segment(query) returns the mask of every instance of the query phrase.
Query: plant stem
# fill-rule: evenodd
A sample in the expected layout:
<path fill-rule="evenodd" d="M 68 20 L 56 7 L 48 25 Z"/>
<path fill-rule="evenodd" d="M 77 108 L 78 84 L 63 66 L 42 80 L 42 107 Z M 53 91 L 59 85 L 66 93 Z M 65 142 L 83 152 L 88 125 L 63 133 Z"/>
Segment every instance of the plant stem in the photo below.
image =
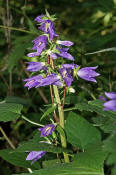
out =
<path fill-rule="evenodd" d="M 22 118 L 32 124 L 42 127 L 44 127 L 44 125 L 34 122 L 30 120 L 24 116 L 21 116 Z"/>
<path fill-rule="evenodd" d="M 0 28 L 8 29 L 22 32 L 31 34 L 35 34 L 38 35 L 38 33 L 33 32 L 26 30 L 18 28 L 12 27 L 1 25 L 0 24 Z"/>
<path fill-rule="evenodd" d="M 53 85 L 54 93 L 57 105 L 58 105 L 59 119 L 59 124 L 62 128 L 63 130 L 64 128 L 64 112 L 62 107 L 60 98 L 57 86 Z M 61 142 L 63 148 L 66 148 L 67 147 L 66 138 L 66 137 L 60 134 Z M 69 158 L 67 154 L 65 153 L 63 153 L 65 162 L 68 163 L 69 163 Z"/>

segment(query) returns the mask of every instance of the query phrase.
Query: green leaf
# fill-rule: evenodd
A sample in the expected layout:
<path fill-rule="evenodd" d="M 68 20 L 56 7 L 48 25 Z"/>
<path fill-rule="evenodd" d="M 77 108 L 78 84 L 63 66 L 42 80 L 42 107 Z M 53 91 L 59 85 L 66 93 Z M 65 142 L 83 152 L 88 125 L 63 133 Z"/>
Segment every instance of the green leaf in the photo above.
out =
<path fill-rule="evenodd" d="M 101 135 L 99 131 L 86 120 L 83 117 L 76 114 L 72 112 L 70 112 L 66 122 L 65 129 L 67 136 L 68 143 L 69 142 L 73 145 L 80 148 L 84 149 L 90 144 L 97 143 L 95 142 L 100 142 L 101 138 Z"/>
<path fill-rule="evenodd" d="M 34 141 L 31 140 L 29 141 L 24 143 L 19 145 L 19 146 L 16 150 L 16 152 L 21 152 L 30 151 L 34 150 L 32 151 L 44 151 L 56 153 L 68 152 L 70 150 L 67 150 L 63 148 L 54 146 L 55 145 L 45 143 L 37 142 L 33 140 Z"/>
<path fill-rule="evenodd" d="M 56 166 L 52 166 L 45 169 L 38 170 L 33 172 L 33 175 L 104 175 L 103 168 L 103 163 L 106 156 L 106 153 L 103 152 L 101 148 L 101 146 L 97 146 L 93 147 L 92 149 L 92 147 L 87 150 L 87 151 L 82 153 L 78 153 L 73 162 L 68 164 L 62 163 L 64 164 L 59 164 Z M 28 175 L 28 173 L 24 173 L 20 175 Z"/>
<path fill-rule="evenodd" d="M 35 168 L 34 169 L 36 168 L 36 170 L 39 165 L 38 163 L 36 164 L 31 165 L 30 162 L 31 161 L 26 161 L 27 154 L 23 152 L 24 153 L 18 153 L 14 151 L 16 150 L 6 149 L 2 149 L 4 150 L 0 150 L 0 157 L 1 157 L 8 162 L 16 166 L 27 168 L 33 168 L 31 169 Z"/>
<path fill-rule="evenodd" d="M 9 103 L 0 103 L 0 121 L 8 122 L 9 121 L 15 120 L 19 118 L 21 114 L 21 111 L 23 107 L 21 104 Z"/>
<path fill-rule="evenodd" d="M 15 47 L 11 53 L 9 57 L 9 68 L 8 66 L 9 71 L 11 71 L 17 63 L 24 55 L 26 49 L 32 45 L 31 41 L 32 39 L 32 37 L 28 36 L 25 41 L 23 37 L 22 36 L 22 40 L 18 43 L 17 43 Z M 20 38 L 21 40 L 21 37 Z"/>
<path fill-rule="evenodd" d="M 51 113 L 56 109 L 56 106 L 52 106 L 52 107 L 47 109 L 47 111 L 45 111 L 40 120 L 40 121 L 50 114 Z"/>
<path fill-rule="evenodd" d="M 77 109 L 81 111 L 85 110 L 86 111 L 95 112 L 105 117 L 110 117 L 116 119 L 116 112 L 110 111 L 104 111 L 103 108 L 103 101 L 99 100 L 93 100 L 95 101 L 91 101 L 87 104 L 88 103 L 79 103 L 74 107 Z"/>
<path fill-rule="evenodd" d="M 29 99 L 24 99 L 19 97 L 13 96 L 8 96 L 5 98 L 5 102 L 8 103 L 13 103 L 25 105 L 30 105 L 28 106 L 32 105 L 31 100 Z"/>

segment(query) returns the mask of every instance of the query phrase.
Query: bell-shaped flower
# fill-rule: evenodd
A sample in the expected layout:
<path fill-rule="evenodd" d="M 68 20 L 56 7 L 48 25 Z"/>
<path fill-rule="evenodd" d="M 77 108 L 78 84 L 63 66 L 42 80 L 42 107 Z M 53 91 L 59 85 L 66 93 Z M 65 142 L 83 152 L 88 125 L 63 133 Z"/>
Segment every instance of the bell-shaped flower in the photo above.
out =
<path fill-rule="evenodd" d="M 61 68 L 60 67 L 59 72 L 62 78 L 66 84 L 67 87 L 71 86 L 73 79 L 73 74 L 74 68 L 77 68 L 78 66 L 78 65 L 71 63 L 73 64 L 63 64 Z"/>
<path fill-rule="evenodd" d="M 42 128 L 37 129 L 41 132 L 40 138 L 41 137 L 43 137 L 51 135 L 52 133 L 55 129 L 55 125 L 53 124 L 49 124 L 47 125 L 46 125 Z"/>
<path fill-rule="evenodd" d="M 56 74 L 54 73 L 47 76 L 47 77 L 42 79 L 40 84 L 37 85 L 36 88 L 42 86 L 54 85 L 58 86 L 62 86 L 63 85 L 61 81 L 59 76 Z"/>
<path fill-rule="evenodd" d="M 57 40 L 57 42 L 56 43 L 61 45 L 68 46 L 69 47 L 73 45 L 74 43 L 70 41 L 65 41 Z"/>
<path fill-rule="evenodd" d="M 64 68 L 60 68 L 59 71 L 59 72 L 62 77 L 62 78 L 66 84 L 67 87 L 71 86 L 73 79 L 73 78 L 69 72 L 69 69 Z M 70 72 L 72 71 L 71 69 Z"/>
<path fill-rule="evenodd" d="M 45 151 L 31 151 L 28 155 L 26 159 L 27 160 L 32 160 L 31 166 L 35 161 L 36 161 L 42 158 L 46 153 Z"/>
<path fill-rule="evenodd" d="M 116 92 L 105 92 L 105 95 L 110 99 L 112 99 L 104 103 L 104 110 L 107 110 L 116 111 Z"/>
<path fill-rule="evenodd" d="M 88 67 L 82 68 L 78 70 L 77 75 L 81 78 L 87 81 L 96 82 L 97 82 L 95 79 L 95 77 L 99 76 L 100 74 L 95 72 L 94 70 L 97 69 L 98 66 L 94 67 Z"/>
<path fill-rule="evenodd" d="M 32 88 L 38 86 L 36 85 L 40 84 L 41 81 L 43 77 L 41 75 L 38 75 L 34 76 L 24 80 L 25 82 L 26 80 L 26 84 L 23 86 L 28 87 L 28 90 Z"/>
<path fill-rule="evenodd" d="M 40 35 L 42 36 L 38 36 L 35 40 L 31 41 L 34 43 L 33 49 L 32 47 L 32 50 L 36 50 L 36 52 L 29 53 L 27 56 L 30 57 L 39 56 L 44 49 L 46 49 L 47 41 L 47 36 L 43 35 Z"/>
<path fill-rule="evenodd" d="M 27 65 L 27 70 L 31 72 L 35 72 L 41 70 L 47 70 L 48 69 L 46 65 L 45 67 L 45 63 L 41 62 L 27 62 L 28 66 Z"/>
<path fill-rule="evenodd" d="M 39 28 L 39 30 L 43 31 L 45 34 L 49 34 L 49 40 L 52 40 L 54 38 L 52 37 L 57 37 L 58 36 L 55 32 L 54 25 L 52 21 L 48 19 L 49 20 L 44 20 Z"/>
<path fill-rule="evenodd" d="M 35 20 L 36 22 L 41 23 L 45 21 L 46 20 L 42 19 L 45 15 L 40 15 L 36 17 Z"/>
<path fill-rule="evenodd" d="M 65 58 L 69 60 L 74 60 L 74 58 L 71 54 L 67 52 L 69 48 L 61 48 L 57 47 L 57 50 L 61 52 L 57 54 L 60 58 L 61 57 Z"/>

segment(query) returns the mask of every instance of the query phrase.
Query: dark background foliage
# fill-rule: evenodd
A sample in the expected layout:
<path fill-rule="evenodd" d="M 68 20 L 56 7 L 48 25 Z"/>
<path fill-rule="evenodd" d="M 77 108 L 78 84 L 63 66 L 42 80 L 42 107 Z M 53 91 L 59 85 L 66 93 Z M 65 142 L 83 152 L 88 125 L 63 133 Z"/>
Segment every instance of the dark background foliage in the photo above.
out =
<path fill-rule="evenodd" d="M 51 103 L 49 93 L 49 89 L 48 87 L 41 89 L 33 89 L 29 91 L 24 86 L 23 79 L 28 78 L 29 74 L 25 69 L 25 62 L 29 60 L 26 55 L 31 47 L 32 43 L 31 42 L 39 33 L 34 18 L 39 15 L 45 13 L 46 8 L 50 14 L 55 14 L 57 18 L 55 23 L 56 29 L 56 33 L 59 33 L 61 39 L 72 40 L 75 44 L 70 51 L 74 55 L 76 63 L 84 67 L 91 66 L 99 66 L 98 70 L 101 75 L 97 80 L 98 84 L 89 83 L 82 80 L 78 81 L 75 81 L 73 85 L 76 91 L 76 94 L 70 95 L 66 98 L 66 107 L 73 107 L 75 103 L 84 102 L 88 100 L 94 100 L 100 97 L 98 95 L 103 95 L 105 91 L 116 91 L 116 19 L 116 0 L 44 0 L 22 0 L 18 1 L 14 0 L 0 0 L 0 99 L 1 101 L 5 100 L 12 103 L 19 103 L 24 105 L 23 112 L 27 117 L 35 121 L 39 121 L 42 114 L 47 106 L 44 106 Z M 15 146 L 17 146 L 19 142 L 31 138 L 35 131 L 36 127 L 26 123 L 24 120 L 20 119 L 16 121 L 4 123 L 0 122 L 2 127 Z M 23 169 L 13 166 L 0 158 L 0 174 L 4 175 L 8 175 L 15 173 L 23 172 Z M 82 112 L 78 111 L 78 113 L 82 113 L 85 118 L 90 122 L 94 121 L 96 123 L 97 121 L 93 119 L 93 115 L 89 112 Z M 0 145 L 1 149 L 10 147 L 0 132 Z M 113 163 L 105 166 L 106 175 L 110 175 Z M 100 128 L 104 139 L 111 133 L 106 131 L 108 129 Z M 99 52 L 89 55 L 85 54 L 101 50 L 106 48 L 106 52 Z M 114 48 L 114 51 L 108 51 L 108 48 Z M 9 31 L 5 26 L 11 27 Z M 48 122 L 46 118 L 43 122 L 44 123 Z"/>

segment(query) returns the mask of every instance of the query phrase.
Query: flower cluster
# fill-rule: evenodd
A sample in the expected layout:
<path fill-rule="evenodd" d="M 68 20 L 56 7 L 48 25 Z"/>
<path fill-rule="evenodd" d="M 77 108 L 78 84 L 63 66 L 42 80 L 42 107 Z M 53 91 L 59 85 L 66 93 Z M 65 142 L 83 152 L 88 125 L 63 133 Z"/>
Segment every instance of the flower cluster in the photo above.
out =
<path fill-rule="evenodd" d="M 56 59 L 60 59 L 59 60 L 63 58 L 72 61 L 74 61 L 74 57 L 69 53 L 69 47 L 73 45 L 74 43 L 70 41 L 62 41 L 58 39 L 59 35 L 55 33 L 54 25 L 53 20 L 54 22 L 54 18 L 50 17 L 50 15 L 41 15 L 37 17 L 36 16 L 35 20 L 40 26 L 37 28 L 43 32 L 42 34 L 32 41 L 34 45 L 33 44 L 32 50 L 34 50 L 35 51 L 30 53 L 26 56 L 33 58 L 34 57 L 38 57 L 39 55 L 39 62 L 28 62 L 27 70 L 29 71 L 38 74 L 29 78 L 24 80 L 26 82 L 25 87 L 29 87 L 27 88 L 30 89 L 34 87 L 36 88 L 41 86 L 54 85 L 64 87 L 62 86 L 67 86 L 67 87 L 71 86 L 75 76 L 77 76 L 87 81 L 96 82 L 95 77 L 99 76 L 99 74 L 95 72 L 95 69 L 97 69 L 97 65 L 96 67 L 90 67 L 80 68 L 80 66 L 73 63 L 68 64 L 56 65 L 53 66 L 51 62 L 55 61 Z M 38 71 L 39 72 L 39 76 L 38 73 Z"/>
<path fill-rule="evenodd" d="M 31 166 L 35 161 L 36 161 L 43 157 L 46 153 L 45 151 L 31 151 L 28 155 L 26 159 L 27 160 L 32 160 Z M 46 125 L 42 128 L 37 129 L 42 132 L 41 133 L 40 137 L 45 137 L 51 135 L 52 133 L 55 129 L 55 125 L 53 124 L 50 124 Z M 45 143 L 49 143 L 44 141 L 43 141 Z"/>

